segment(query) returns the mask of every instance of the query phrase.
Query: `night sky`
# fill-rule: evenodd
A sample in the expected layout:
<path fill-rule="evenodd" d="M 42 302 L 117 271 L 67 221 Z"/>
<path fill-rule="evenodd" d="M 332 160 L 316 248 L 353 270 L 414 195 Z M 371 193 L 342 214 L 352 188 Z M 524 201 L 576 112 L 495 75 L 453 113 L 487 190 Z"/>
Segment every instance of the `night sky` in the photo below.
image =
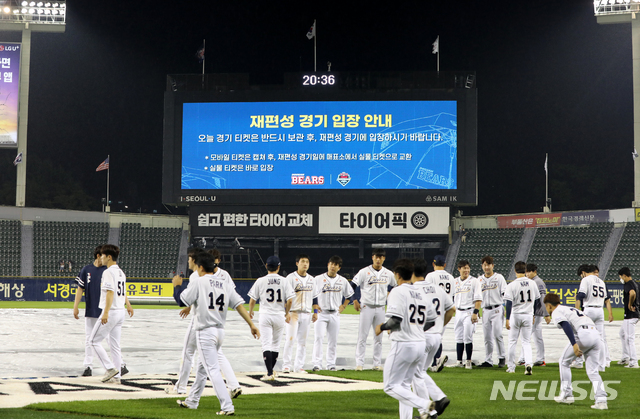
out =
<path fill-rule="evenodd" d="M 331 61 L 333 71 L 436 71 L 436 56 L 431 53 L 433 41 L 440 35 L 440 71 L 477 71 L 479 207 L 463 209 L 465 215 L 540 211 L 544 203 L 545 185 L 544 158 L 549 152 L 550 190 L 554 210 L 568 210 L 630 207 L 633 196 L 633 127 L 631 25 L 598 25 L 593 14 L 593 1 L 484 1 L 326 2 L 148 1 L 102 2 L 69 1 L 65 34 L 33 33 L 32 40 L 28 141 L 27 206 L 100 210 L 106 186 L 106 172 L 94 172 L 107 155 L 111 155 L 111 198 L 134 210 L 166 212 L 161 203 L 163 100 L 167 74 L 201 73 L 195 53 L 206 38 L 206 72 L 252 73 L 309 71 L 313 69 L 313 43 L 304 36 L 317 18 L 318 70 L 325 70 L 324 62 Z M 0 149 L 0 205 L 15 205 L 15 150 Z M 19 33 L 1 32 L 0 41 L 20 41 Z"/>

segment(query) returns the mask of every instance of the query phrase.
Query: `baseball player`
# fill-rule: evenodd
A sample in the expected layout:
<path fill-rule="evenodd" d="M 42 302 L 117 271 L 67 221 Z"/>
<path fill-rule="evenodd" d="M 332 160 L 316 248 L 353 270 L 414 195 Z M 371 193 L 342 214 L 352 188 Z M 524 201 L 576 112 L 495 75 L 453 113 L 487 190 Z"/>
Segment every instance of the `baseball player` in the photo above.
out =
<path fill-rule="evenodd" d="M 534 313 L 541 303 L 539 290 L 537 284 L 525 276 L 526 266 L 526 262 L 518 261 L 515 265 L 516 279 L 507 285 L 504 295 L 506 302 L 506 327 L 509 332 L 508 367 L 506 373 L 515 373 L 516 363 L 516 347 L 519 336 L 522 335 L 522 350 L 525 360 L 525 375 L 532 375 L 532 353 L 530 341 L 533 325 L 532 325 Z"/>
<path fill-rule="evenodd" d="M 502 333 L 503 320 L 504 316 L 503 309 L 503 296 L 507 285 L 504 277 L 500 274 L 494 272 L 494 261 L 492 256 L 485 256 L 481 261 L 484 274 L 479 278 L 482 291 L 483 311 L 482 316 L 486 355 L 485 363 L 493 366 L 493 357 L 494 339 L 496 341 L 499 362 L 498 367 L 505 368 L 505 350 Z"/>
<path fill-rule="evenodd" d="M 236 292 L 235 287 L 225 276 L 213 276 L 216 265 L 214 257 L 207 253 L 200 253 L 196 256 L 195 263 L 199 277 L 195 279 L 195 283 L 187 288 L 182 289 L 182 278 L 178 276 L 173 278 L 172 282 L 174 286 L 174 298 L 181 307 L 193 305 L 196 313 L 195 318 L 196 339 L 199 356 L 199 363 L 195 379 L 188 397 L 184 400 L 177 400 L 178 405 L 185 408 L 197 409 L 208 376 L 211 381 L 220 403 L 221 409 L 216 415 L 233 415 L 235 411 L 231 397 L 227 391 L 219 366 L 219 350 L 224 338 L 224 328 L 229 307 L 235 308 L 249 326 L 254 337 L 259 338 L 261 333 L 253 323 L 247 311 L 242 305 L 244 301 L 240 295 Z"/>
<path fill-rule="evenodd" d="M 125 307 L 131 318 L 134 312 L 128 300 L 126 293 L 126 277 L 117 264 L 117 260 L 120 250 L 118 246 L 107 244 L 100 248 L 102 265 L 108 268 L 102 273 L 101 284 L 101 290 L 99 306 L 102 311 L 100 321 L 96 323 L 89 339 L 96 355 L 106 370 L 101 382 L 106 382 L 112 379 L 114 383 L 119 383 L 121 375 L 121 369 L 115 366 L 121 367 L 121 353 L 120 344 L 121 330 L 125 315 Z M 111 358 L 107 354 L 101 343 L 108 336 Z"/>
<path fill-rule="evenodd" d="M 328 260 L 327 272 L 315 277 L 316 298 L 314 298 L 314 318 L 315 336 L 313 352 L 313 372 L 322 369 L 322 352 L 325 333 L 328 333 L 327 360 L 327 370 L 336 371 L 337 341 L 340 325 L 340 315 L 348 304 L 354 292 L 346 279 L 338 274 L 343 262 L 341 257 L 333 256 Z"/>
<path fill-rule="evenodd" d="M 457 360 L 456 366 L 460 367 L 464 366 L 468 369 L 472 369 L 473 336 L 478 318 L 478 314 L 482 304 L 482 290 L 478 279 L 470 275 L 470 263 L 466 260 L 460 260 L 457 265 L 460 276 L 455 279 L 455 296 L 454 300 L 456 309 L 456 313 L 454 327 L 454 331 L 456 344 Z M 492 367 L 492 364 L 483 363 L 479 367 Z M 465 364 L 463 364 L 463 354 L 465 350 L 467 356 Z"/>
<path fill-rule="evenodd" d="M 541 304 L 539 308 L 537 308 L 534 314 L 533 327 L 532 334 L 536 349 L 536 360 L 533 364 L 533 366 L 546 366 L 545 358 L 544 343 L 542 333 L 542 323 L 543 319 L 548 325 L 550 323 L 551 319 L 544 304 Z M 537 265 L 529 262 L 526 266 L 525 276 L 535 282 L 540 293 L 541 302 L 546 294 L 546 285 L 538 275 L 537 272 Z M 525 365 L 524 355 L 521 351 L 521 356 L 518 365 Z"/>
<path fill-rule="evenodd" d="M 362 371 L 364 367 L 366 347 L 366 343 L 370 329 L 383 322 L 385 317 L 384 309 L 388 293 L 391 289 L 397 285 L 394 274 L 383 266 L 386 256 L 385 250 L 381 248 L 374 248 L 372 252 L 372 264 L 360 270 L 352 280 L 351 285 L 355 292 L 358 286 L 360 287 L 360 301 L 354 298 L 353 302 L 355 310 L 360 312 L 358 337 L 356 349 L 356 371 Z M 373 370 L 382 370 L 382 336 L 376 334 L 374 338 L 373 357 Z"/>
<path fill-rule="evenodd" d="M 256 302 L 260 300 L 260 316 L 259 323 L 264 361 L 268 373 L 260 379 L 263 381 L 275 381 L 274 367 L 277 361 L 281 341 L 286 323 L 290 322 L 290 311 L 295 294 L 289 282 L 283 277 L 278 274 L 280 267 L 280 259 L 276 256 L 271 256 L 266 260 L 267 275 L 257 279 L 248 293 L 250 298 L 249 307 L 249 315 L 253 319 L 253 312 Z"/>
<path fill-rule="evenodd" d="M 626 368 L 640 368 L 638 365 L 638 360 L 635 347 L 635 325 L 639 322 L 640 302 L 638 295 L 638 286 L 632 278 L 629 267 L 623 267 L 618 272 L 621 281 L 624 285 L 623 295 L 624 313 L 624 319 L 619 333 L 622 343 L 622 359 L 617 364 L 628 366 Z"/>
<path fill-rule="evenodd" d="M 601 336 L 603 344 L 603 349 L 600 353 L 601 358 L 600 363 L 601 372 L 606 367 L 610 366 L 610 359 L 607 346 L 604 328 L 604 314 L 602 308 L 605 304 L 609 314 L 609 323 L 614 320 L 608 292 L 605 283 L 594 273 L 598 268 L 594 265 L 584 265 L 579 268 L 579 274 L 582 278 L 576 300 L 575 307 L 579 309 L 582 304 L 584 314 L 591 318 Z"/>
<path fill-rule="evenodd" d="M 283 373 L 287 373 L 291 372 L 292 364 L 293 344 L 297 341 L 297 349 L 293 371 L 300 373 L 307 373 L 304 369 L 306 354 L 306 341 L 311 319 L 311 314 L 313 305 L 314 291 L 314 278 L 307 273 L 310 263 L 309 257 L 305 254 L 299 254 L 296 258 L 297 271 L 289 274 L 286 278 L 295 293 L 295 298 L 292 303 L 290 320 L 285 327 L 286 333 L 283 360 Z"/>
<path fill-rule="evenodd" d="M 435 284 L 443 288 L 449 297 L 453 300 L 455 293 L 455 282 L 453 276 L 446 271 L 445 272 L 446 263 L 446 259 L 444 255 L 436 255 L 432 264 L 434 271 L 428 274 L 425 278 L 425 282 L 431 284 Z M 442 353 L 442 346 L 441 344 L 434 358 L 432 367 L 441 370 L 446 361 L 441 355 Z M 442 329 L 443 334 L 446 328 Z"/>
<path fill-rule="evenodd" d="M 399 401 L 399 407 L 400 419 L 411 419 L 413 408 L 417 408 L 422 419 L 432 416 L 437 417 L 435 410 L 435 403 L 412 392 L 410 386 L 425 352 L 425 341 L 424 330 L 434 325 L 437 318 L 433 303 L 427 297 L 420 288 L 412 285 L 413 265 L 409 259 L 398 259 L 394 265 L 394 277 L 399 285 L 389 293 L 386 316 L 387 320 L 384 324 L 377 324 L 374 331 L 379 337 L 383 330 L 391 330 L 391 348 L 384 367 L 383 380 L 385 393 Z"/>
<path fill-rule="evenodd" d="M 183 347 L 181 368 L 176 383 L 165 388 L 166 393 L 186 394 L 186 389 L 194 358 L 197 351 L 196 332 L 195 328 L 196 324 L 195 316 L 193 316 L 186 333 Z M 236 398 L 242 393 L 242 389 L 228 360 L 223 353 L 221 347 L 218 350 L 220 368 L 225 378 L 232 398 Z M 187 288 L 199 277 L 195 263 L 196 256 L 201 253 L 207 253 L 205 250 L 195 247 L 188 250 L 188 266 L 192 273 L 189 278 L 189 284 Z M 216 249 L 212 249 L 208 252 L 214 259 L 215 266 L 212 274 L 216 277 L 222 277 L 236 287 L 228 272 L 218 267 L 221 259 L 220 252 Z M 181 318 L 186 318 L 190 313 L 192 307 L 187 307 L 181 310 L 179 314 Z M 173 277 L 178 278 L 182 281 L 181 276 L 177 275 Z"/>
<path fill-rule="evenodd" d="M 444 289 L 434 284 L 427 284 L 425 280 L 425 276 L 427 269 L 427 263 L 422 259 L 413 260 L 414 267 L 412 281 L 414 287 L 422 291 L 426 297 L 426 301 L 431 301 L 434 305 L 434 309 L 437 316 L 434 326 L 425 331 L 425 351 L 419 364 L 413 380 L 413 388 L 416 394 L 420 397 L 426 399 L 430 398 L 435 401 L 435 409 L 438 415 L 442 414 L 450 402 L 445 393 L 438 387 L 434 381 L 426 372 L 426 367 L 431 364 L 434 357 L 441 345 L 442 335 L 444 328 L 455 314 L 456 309 L 451 299 L 446 293 Z M 443 357 L 445 363 L 447 356 Z"/>
<path fill-rule="evenodd" d="M 559 362 L 561 385 L 561 394 L 553 399 L 559 403 L 571 404 L 574 402 L 570 364 L 577 357 L 584 355 L 586 362 L 586 371 L 595 392 L 595 403 L 591 408 L 602 410 L 607 409 L 607 395 L 601 378 L 598 371 L 601 347 L 601 339 L 593 321 L 577 309 L 561 305 L 559 295 L 552 293 L 547 293 L 543 301 L 555 324 L 559 328 L 563 329 L 570 342 L 565 348 Z"/>

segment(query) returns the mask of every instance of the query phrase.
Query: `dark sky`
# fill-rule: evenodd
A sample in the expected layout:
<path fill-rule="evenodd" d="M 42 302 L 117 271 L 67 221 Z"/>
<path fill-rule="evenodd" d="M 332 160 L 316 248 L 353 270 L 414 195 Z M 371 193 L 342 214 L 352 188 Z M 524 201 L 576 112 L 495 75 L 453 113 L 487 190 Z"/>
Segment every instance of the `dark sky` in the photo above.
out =
<path fill-rule="evenodd" d="M 631 25 L 599 25 L 595 20 L 592 1 L 483 1 L 328 2 L 152 1 L 100 2 L 83 0 L 69 2 L 65 34 L 33 33 L 28 136 L 29 152 L 27 206 L 42 205 L 41 196 L 54 190 L 79 188 L 88 196 L 79 198 L 90 208 L 99 209 L 105 186 L 105 172 L 95 173 L 95 168 L 111 154 L 111 198 L 148 211 L 161 208 L 163 97 L 167 74 L 197 73 L 202 70 L 194 54 L 206 37 L 206 72 L 288 72 L 313 69 L 313 43 L 304 36 L 315 18 L 318 22 L 318 63 L 333 62 L 332 71 L 435 71 L 436 57 L 431 54 L 431 43 L 440 35 L 441 71 L 473 70 L 477 72 L 478 102 L 478 162 L 479 206 L 464 209 L 465 215 L 539 211 L 544 203 L 544 155 L 549 152 L 550 192 L 556 210 L 629 207 L 633 198 L 633 143 Z M 0 150 L 0 205 L 15 204 L 15 150 Z M 0 41 L 19 41 L 19 35 L 3 31 Z"/>

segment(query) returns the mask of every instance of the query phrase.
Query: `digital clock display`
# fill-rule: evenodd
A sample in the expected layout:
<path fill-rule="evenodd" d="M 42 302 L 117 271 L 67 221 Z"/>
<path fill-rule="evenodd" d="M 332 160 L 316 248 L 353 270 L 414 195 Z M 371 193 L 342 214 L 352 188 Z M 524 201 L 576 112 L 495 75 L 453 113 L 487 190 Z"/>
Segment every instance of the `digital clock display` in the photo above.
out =
<path fill-rule="evenodd" d="M 314 75 L 302 75 L 302 86 L 309 86 L 324 85 L 322 86 L 330 85 L 334 85 L 336 81 L 335 79 L 335 75 L 331 74 L 330 75 L 326 74 L 322 74 L 318 75 L 312 74 Z"/>

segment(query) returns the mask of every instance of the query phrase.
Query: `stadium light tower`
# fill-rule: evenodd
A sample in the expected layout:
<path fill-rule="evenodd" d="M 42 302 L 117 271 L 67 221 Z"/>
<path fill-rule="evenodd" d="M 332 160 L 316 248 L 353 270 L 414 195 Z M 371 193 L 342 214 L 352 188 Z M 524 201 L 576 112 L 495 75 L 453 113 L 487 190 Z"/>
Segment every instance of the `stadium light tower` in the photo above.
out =
<path fill-rule="evenodd" d="M 66 23 L 66 1 L 0 0 L 0 32 L 5 31 L 22 32 L 22 38 L 20 52 L 19 101 L 17 136 L 17 143 L 18 153 L 22 153 L 22 162 L 17 165 L 16 200 L 16 206 L 25 206 L 26 188 L 27 140 L 29 84 L 31 38 L 31 32 L 51 32 L 64 33 Z"/>
<path fill-rule="evenodd" d="M 631 24 L 632 33 L 633 87 L 634 119 L 634 146 L 635 150 L 640 150 L 640 0 L 594 0 L 594 11 L 598 24 L 616 24 L 620 23 Z M 640 208 L 640 160 L 636 158 L 634 161 L 634 200 L 631 205 L 635 208 Z"/>

